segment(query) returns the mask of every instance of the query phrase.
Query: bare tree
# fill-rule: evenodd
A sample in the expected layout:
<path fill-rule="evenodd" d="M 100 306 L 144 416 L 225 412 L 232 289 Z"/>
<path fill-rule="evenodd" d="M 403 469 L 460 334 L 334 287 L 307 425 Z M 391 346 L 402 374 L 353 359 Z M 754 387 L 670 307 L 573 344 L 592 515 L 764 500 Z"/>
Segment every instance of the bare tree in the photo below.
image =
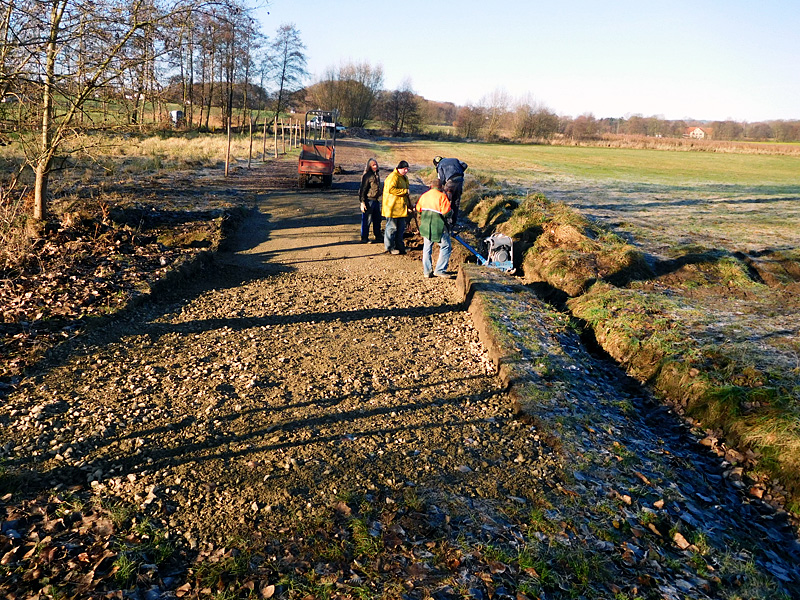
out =
<path fill-rule="evenodd" d="M 761 123 L 754 123 L 750 128 L 748 134 L 750 139 L 754 139 L 765 140 L 770 139 L 774 137 L 774 133 L 772 127 L 767 123 L 759 122 Z"/>
<path fill-rule="evenodd" d="M 389 125 L 393 133 L 401 135 L 405 132 L 418 126 L 420 122 L 420 116 L 419 101 L 412 88 L 410 80 L 406 79 L 401 85 L 400 89 L 385 93 L 381 105 L 381 116 Z"/>
<path fill-rule="evenodd" d="M 742 138 L 744 133 L 744 126 L 740 123 L 730 120 L 725 121 L 715 121 L 711 126 L 713 133 L 713 138 L 717 140 L 737 140 Z"/>
<path fill-rule="evenodd" d="M 460 108 L 457 112 L 454 124 L 459 135 L 465 138 L 474 138 L 479 136 L 483 130 L 486 122 L 486 114 L 482 107 L 469 104 Z"/>
<path fill-rule="evenodd" d="M 35 15 L 19 10 L 15 3 L 8 0 L 1 0 L 0 5 L 3 11 L 0 17 L 0 70 L 0 99 L 4 100 L 12 94 L 16 96 L 22 79 L 34 57 L 33 54 L 25 51 L 17 32 L 30 28 Z"/>
<path fill-rule="evenodd" d="M 6 24 L 6 42 L 3 49 L 4 73 L 14 73 L 13 87 L 24 92 L 26 103 L 32 107 L 28 113 L 39 115 L 39 142 L 29 148 L 27 160 L 35 172 L 33 217 L 40 221 L 45 215 L 47 191 L 53 158 L 66 139 L 71 135 L 77 118 L 84 113 L 86 102 L 102 90 L 115 90 L 121 99 L 131 91 L 127 84 L 133 83 L 132 100 L 137 120 L 141 118 L 143 95 L 147 92 L 152 100 L 157 89 L 155 64 L 156 58 L 169 50 L 169 44 L 163 42 L 171 37 L 165 30 L 175 26 L 191 11 L 223 2 L 214 0 L 95 0 L 88 2 L 77 0 L 0 0 Z"/>
<path fill-rule="evenodd" d="M 180 86 L 180 103 L 183 110 L 185 123 L 192 127 L 194 115 L 194 107 L 195 77 L 194 73 L 195 61 L 195 40 L 198 33 L 197 29 L 198 25 L 197 16 L 193 11 L 188 13 L 178 28 L 178 37 L 176 45 L 173 51 L 173 60 L 179 71 L 177 78 Z"/>
<path fill-rule="evenodd" d="M 574 140 L 584 140 L 596 138 L 598 134 L 598 122 L 592 113 L 587 113 L 576 118 L 567 124 L 565 134 Z"/>
<path fill-rule="evenodd" d="M 342 93 L 342 89 L 339 83 L 338 69 L 334 67 L 330 66 L 325 71 L 321 79 L 307 88 L 307 94 L 306 103 L 315 108 L 336 111 L 340 113 L 343 104 Z"/>
<path fill-rule="evenodd" d="M 31 161 L 36 175 L 34 190 L 34 219 L 44 219 L 49 178 L 53 157 L 69 132 L 71 124 L 95 89 L 122 75 L 128 69 L 146 59 L 134 54 L 134 58 L 126 57 L 126 50 L 131 46 L 135 35 L 149 26 L 159 17 L 150 4 L 139 2 L 121 7 L 116 3 L 109 1 L 78 5 L 71 0 L 50 0 L 48 13 L 36 30 L 28 32 L 31 36 L 25 42 L 24 48 L 34 56 L 32 63 L 38 66 L 39 73 L 32 73 L 28 83 L 35 88 L 40 101 L 42 114 L 40 143 L 37 152 Z M 64 51 L 79 36 L 85 36 L 90 41 L 84 47 L 92 53 L 83 60 L 85 72 L 78 74 L 68 69 L 68 65 L 59 63 L 59 58 L 69 56 Z M 55 99 L 60 94 L 65 94 L 68 101 L 65 114 L 57 116 L 54 110 Z M 25 11 L 39 12 L 41 4 L 31 0 L 23 6 Z"/>
<path fill-rule="evenodd" d="M 200 112 L 197 127 L 207 130 L 211 128 L 211 115 L 213 106 L 218 106 L 222 108 L 221 118 L 223 127 L 227 125 L 229 98 L 231 93 L 240 53 L 239 42 L 241 38 L 241 31 L 249 31 L 251 19 L 240 0 L 225 0 L 225 4 L 214 5 L 213 10 L 197 12 L 192 24 L 191 47 L 197 50 L 197 55 L 192 57 L 192 80 L 195 69 L 200 73 L 200 81 L 196 91 L 199 95 Z M 240 31 L 240 24 L 244 26 Z M 192 96 L 196 92 L 192 89 Z"/>
<path fill-rule="evenodd" d="M 480 104 L 483 108 L 486 116 L 485 138 L 490 139 L 495 139 L 499 137 L 508 113 L 508 108 L 510 104 L 510 98 L 507 92 L 501 89 L 497 89 L 487 96 L 482 98 Z"/>
<path fill-rule="evenodd" d="M 770 121 L 776 140 L 781 142 L 800 141 L 800 121 L 795 120 L 791 121 L 784 120 Z"/>
<path fill-rule="evenodd" d="M 213 99 L 215 71 L 215 62 L 217 45 L 217 33 L 218 29 L 215 18 L 210 15 L 204 15 L 203 22 L 203 34 L 201 38 L 201 69 L 202 93 L 200 120 L 199 127 L 209 130 L 210 116 Z M 203 112 L 205 109 L 205 123 L 203 123 Z"/>
<path fill-rule="evenodd" d="M 364 123 L 371 115 L 372 110 L 383 84 L 383 71 L 380 65 L 374 67 L 366 62 L 345 64 L 339 71 L 339 80 L 342 87 L 342 104 L 339 108 L 341 115 L 349 127 L 363 127 Z"/>
<path fill-rule="evenodd" d="M 226 56 L 225 60 L 226 94 L 224 116 L 224 124 L 227 130 L 227 145 L 225 163 L 225 176 L 229 174 L 231 144 L 233 125 L 233 110 L 236 97 L 235 93 L 239 74 L 243 77 L 243 83 L 239 85 L 242 115 L 249 109 L 247 104 L 252 47 L 258 37 L 254 20 L 236 7 L 230 19 L 226 20 L 225 35 L 226 44 L 225 49 Z"/>
<path fill-rule="evenodd" d="M 637 114 L 628 116 L 624 124 L 623 129 L 624 133 L 632 135 L 647 135 L 647 123 L 642 115 Z"/>
<path fill-rule="evenodd" d="M 301 88 L 302 81 L 307 77 L 305 47 L 300 38 L 300 33 L 294 24 L 283 24 L 278 29 L 274 40 L 270 47 L 269 57 L 269 67 L 267 79 L 275 84 L 274 119 L 286 108 L 290 97 Z"/>
<path fill-rule="evenodd" d="M 315 107 L 338 111 L 344 123 L 350 127 L 363 127 L 366 120 L 371 117 L 379 98 L 383 82 L 383 70 L 381 66 L 373 66 L 366 62 L 356 63 L 344 63 L 340 68 L 328 67 L 322 79 L 309 88 L 309 99 Z"/>
<path fill-rule="evenodd" d="M 558 116 L 542 104 L 533 100 L 532 98 L 526 97 L 518 103 L 514 112 L 514 134 L 517 139 L 550 139 L 558 130 Z"/>

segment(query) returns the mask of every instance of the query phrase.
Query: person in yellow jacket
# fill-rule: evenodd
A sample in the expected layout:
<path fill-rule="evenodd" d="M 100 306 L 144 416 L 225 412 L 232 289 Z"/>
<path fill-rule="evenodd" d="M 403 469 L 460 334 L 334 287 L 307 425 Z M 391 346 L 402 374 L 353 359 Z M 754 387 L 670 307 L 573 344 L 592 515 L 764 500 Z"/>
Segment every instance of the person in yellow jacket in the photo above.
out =
<path fill-rule="evenodd" d="M 385 178 L 382 200 L 382 216 L 386 218 L 386 224 L 384 234 L 384 243 L 386 251 L 392 254 L 405 254 L 403 239 L 406 227 L 406 219 L 408 212 L 409 184 L 407 176 L 409 169 L 408 163 L 402 159 L 392 172 Z"/>
<path fill-rule="evenodd" d="M 431 188 L 420 197 L 415 209 L 420 213 L 420 221 L 419 230 L 424 240 L 422 256 L 424 278 L 429 278 L 433 275 L 444 278 L 451 278 L 451 274 L 447 271 L 449 259 L 451 252 L 451 242 L 448 227 L 448 220 L 452 213 L 451 203 L 446 193 L 442 191 L 442 185 L 435 174 L 431 179 Z M 439 254 L 435 269 L 432 266 L 432 254 L 434 242 L 439 243 Z"/>

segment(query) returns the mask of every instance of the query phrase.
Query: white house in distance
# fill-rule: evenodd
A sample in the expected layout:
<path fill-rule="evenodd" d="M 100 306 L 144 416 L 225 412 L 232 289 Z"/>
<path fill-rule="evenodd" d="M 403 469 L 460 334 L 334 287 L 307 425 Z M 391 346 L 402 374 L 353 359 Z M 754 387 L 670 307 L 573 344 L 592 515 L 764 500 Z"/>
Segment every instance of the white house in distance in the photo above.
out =
<path fill-rule="evenodd" d="M 688 127 L 686 130 L 685 136 L 690 138 L 697 139 L 705 139 L 706 137 L 710 137 L 710 130 L 705 129 L 700 127 Z"/>

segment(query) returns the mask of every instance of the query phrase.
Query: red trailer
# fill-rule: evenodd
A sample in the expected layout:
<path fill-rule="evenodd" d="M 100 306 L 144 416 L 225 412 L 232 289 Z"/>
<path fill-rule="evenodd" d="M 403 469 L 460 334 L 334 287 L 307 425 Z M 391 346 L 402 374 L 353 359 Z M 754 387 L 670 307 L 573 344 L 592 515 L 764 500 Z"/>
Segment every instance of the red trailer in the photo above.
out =
<path fill-rule="evenodd" d="M 323 186 L 329 187 L 332 183 L 335 161 L 335 143 L 337 130 L 336 123 L 336 115 L 334 111 L 313 110 L 306 113 L 305 125 L 303 129 L 302 148 L 299 158 L 298 169 L 298 183 L 301 188 L 305 188 L 313 178 L 318 178 Z"/>

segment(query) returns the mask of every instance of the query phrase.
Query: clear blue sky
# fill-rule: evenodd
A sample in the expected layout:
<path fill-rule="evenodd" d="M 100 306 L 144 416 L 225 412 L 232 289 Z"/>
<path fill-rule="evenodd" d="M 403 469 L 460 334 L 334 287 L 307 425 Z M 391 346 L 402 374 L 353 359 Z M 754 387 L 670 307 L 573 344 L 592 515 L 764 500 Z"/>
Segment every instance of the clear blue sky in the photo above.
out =
<path fill-rule="evenodd" d="M 617 0 L 569 0 L 542 2 L 531 0 L 438 2 L 417 0 L 368 1 L 338 0 L 269 0 L 269 6 L 256 13 L 269 37 L 284 23 L 295 23 L 305 43 L 311 82 L 322 76 L 326 68 L 354 60 L 383 65 L 385 89 L 395 89 L 408 78 L 415 92 L 430 100 L 451 101 L 457 104 L 476 103 L 498 89 L 515 99 L 529 96 L 564 116 L 591 113 L 600 118 L 638 114 L 676 119 L 759 121 L 773 119 L 800 119 L 800 3 L 796 0 L 664 0 L 660 2 Z"/>

